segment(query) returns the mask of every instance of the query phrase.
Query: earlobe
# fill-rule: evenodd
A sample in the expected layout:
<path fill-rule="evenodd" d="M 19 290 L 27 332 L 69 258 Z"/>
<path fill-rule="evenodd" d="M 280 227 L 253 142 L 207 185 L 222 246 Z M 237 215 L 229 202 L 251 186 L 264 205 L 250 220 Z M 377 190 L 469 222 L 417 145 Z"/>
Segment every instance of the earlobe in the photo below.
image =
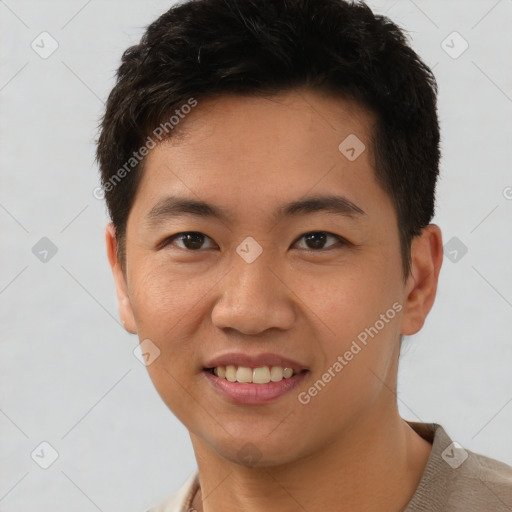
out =
<path fill-rule="evenodd" d="M 106 226 L 105 234 L 107 253 L 108 258 L 114 279 L 118 303 L 119 316 L 124 327 L 127 331 L 133 334 L 137 333 L 136 325 L 134 320 L 134 316 L 129 296 L 125 273 L 122 268 L 117 256 L 117 243 L 114 225 L 111 223 Z"/>
<path fill-rule="evenodd" d="M 442 236 L 440 228 L 433 223 L 424 228 L 421 234 L 413 239 L 411 249 L 411 269 L 405 286 L 404 309 L 402 317 L 401 334 L 410 335 L 417 333 L 423 326 L 426 318 L 432 307 L 435 299 L 439 275 L 443 259 L 443 253 Z"/>

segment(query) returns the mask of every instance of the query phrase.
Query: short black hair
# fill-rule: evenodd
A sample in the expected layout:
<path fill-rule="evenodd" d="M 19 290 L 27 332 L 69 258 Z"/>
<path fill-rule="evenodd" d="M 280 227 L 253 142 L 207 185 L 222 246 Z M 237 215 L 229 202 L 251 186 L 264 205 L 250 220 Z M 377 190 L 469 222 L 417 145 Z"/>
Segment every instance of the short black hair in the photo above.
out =
<path fill-rule="evenodd" d="M 376 179 L 393 201 L 398 221 L 404 276 L 409 276 L 412 241 L 430 222 L 434 214 L 435 192 L 440 156 L 439 142 L 440 138 L 436 104 L 437 86 L 433 73 L 410 47 L 402 30 L 387 17 L 375 14 L 364 2 L 348 2 L 344 0 L 186 0 L 178 3 L 149 25 L 140 42 L 125 51 L 117 75 L 117 81 L 108 98 L 105 113 L 101 121 L 97 150 L 102 185 L 111 219 L 115 227 L 119 250 L 118 256 L 123 264 L 127 220 L 143 170 L 144 159 L 139 150 L 148 146 L 156 127 L 164 125 L 168 128 L 157 139 L 176 137 L 182 125 L 169 121 L 170 117 L 185 111 L 184 106 L 217 95 L 267 96 L 306 87 L 314 91 L 325 91 L 356 102 L 375 116 L 376 123 L 370 141 Z"/>

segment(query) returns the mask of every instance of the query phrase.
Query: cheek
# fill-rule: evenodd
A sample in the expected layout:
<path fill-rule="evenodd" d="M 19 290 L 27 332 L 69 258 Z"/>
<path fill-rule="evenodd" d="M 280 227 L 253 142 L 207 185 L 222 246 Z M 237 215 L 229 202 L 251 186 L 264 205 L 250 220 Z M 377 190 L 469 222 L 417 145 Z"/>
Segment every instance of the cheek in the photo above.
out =
<path fill-rule="evenodd" d="M 139 266 L 130 281 L 130 297 L 140 340 L 149 339 L 161 350 L 158 357 L 146 368 L 155 388 L 166 405 L 181 421 L 190 421 L 190 400 L 195 402 L 198 410 L 200 398 L 194 398 L 186 390 L 194 389 L 195 384 L 192 380 L 203 378 L 191 365 L 196 359 L 195 355 L 197 338 L 195 333 L 199 325 L 199 316 L 206 314 L 201 309 L 202 304 L 201 299 L 205 293 L 205 287 L 199 278 L 192 279 L 175 272 L 170 273 L 168 267 L 148 263 L 147 266 Z"/>
<path fill-rule="evenodd" d="M 129 282 L 130 296 L 135 318 L 138 326 L 144 333 L 147 329 L 153 333 L 163 332 L 170 329 L 191 311 L 204 292 L 204 282 L 201 290 L 197 285 L 198 280 L 186 276 L 175 271 L 170 272 L 168 266 L 159 265 L 149 261 L 147 265 L 137 267 L 137 271 Z"/>
<path fill-rule="evenodd" d="M 382 265 L 375 261 L 362 261 L 349 265 L 330 269 L 322 274 L 302 274 L 300 278 L 296 279 L 293 288 L 299 297 L 304 298 L 304 303 L 309 311 L 309 316 L 313 311 L 322 321 L 326 332 L 334 345 L 340 340 L 346 340 L 355 336 L 366 327 L 374 324 L 385 311 L 392 307 L 393 303 L 401 298 L 400 289 L 397 285 L 398 280 L 397 273 L 392 264 Z"/>
<path fill-rule="evenodd" d="M 347 268 L 340 268 L 321 279 L 316 275 L 315 286 L 304 276 L 302 280 L 308 305 L 322 319 L 322 341 L 324 356 L 322 372 L 330 370 L 336 377 L 325 375 L 326 380 L 332 379 L 332 383 L 327 386 L 329 390 L 317 404 L 343 402 L 347 410 L 355 410 L 358 406 L 357 401 L 363 397 L 370 402 L 377 396 L 383 381 L 387 381 L 392 373 L 399 336 L 401 303 L 400 286 L 401 270 L 400 263 L 382 253 L 370 256 Z"/>
<path fill-rule="evenodd" d="M 161 350 L 158 359 L 147 368 L 157 390 L 165 389 L 169 396 L 173 396 L 177 392 L 175 379 L 184 384 L 186 379 L 192 378 L 191 374 L 196 375 L 195 368 L 191 368 L 192 362 L 197 360 L 194 353 L 198 350 L 197 341 L 197 332 L 202 322 L 201 318 L 208 313 L 204 308 L 207 303 L 205 293 L 212 285 L 206 286 L 204 280 L 199 277 L 191 278 L 164 269 L 160 266 L 148 265 L 146 269 L 140 266 L 130 282 L 130 298 L 140 340 L 149 339 Z"/>

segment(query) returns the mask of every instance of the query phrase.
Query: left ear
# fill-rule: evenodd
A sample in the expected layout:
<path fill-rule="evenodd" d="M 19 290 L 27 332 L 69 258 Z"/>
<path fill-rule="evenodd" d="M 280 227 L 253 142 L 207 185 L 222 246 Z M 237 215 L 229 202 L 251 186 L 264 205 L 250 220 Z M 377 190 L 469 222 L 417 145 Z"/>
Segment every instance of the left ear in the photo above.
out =
<path fill-rule="evenodd" d="M 402 317 L 401 334 L 410 335 L 417 333 L 423 326 L 426 318 L 432 307 L 435 299 L 439 274 L 443 259 L 443 253 L 442 236 L 440 228 L 434 224 L 430 224 L 423 229 L 421 234 L 413 239 L 411 247 L 411 269 L 405 285 L 404 310 Z"/>

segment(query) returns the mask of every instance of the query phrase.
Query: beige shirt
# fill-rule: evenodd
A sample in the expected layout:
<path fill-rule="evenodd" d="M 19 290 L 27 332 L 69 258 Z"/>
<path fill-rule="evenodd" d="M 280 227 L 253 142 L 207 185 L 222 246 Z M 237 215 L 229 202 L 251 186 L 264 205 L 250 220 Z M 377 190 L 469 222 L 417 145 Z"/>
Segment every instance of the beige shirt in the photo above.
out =
<path fill-rule="evenodd" d="M 439 424 L 413 422 L 406 422 L 420 435 L 432 443 L 431 453 L 419 484 L 404 512 L 512 512 L 512 467 L 496 460 L 466 450 L 457 443 L 454 443 Z M 191 506 L 192 500 L 199 486 L 198 474 L 196 470 L 178 491 L 169 496 L 147 512 L 195 512 Z"/>

